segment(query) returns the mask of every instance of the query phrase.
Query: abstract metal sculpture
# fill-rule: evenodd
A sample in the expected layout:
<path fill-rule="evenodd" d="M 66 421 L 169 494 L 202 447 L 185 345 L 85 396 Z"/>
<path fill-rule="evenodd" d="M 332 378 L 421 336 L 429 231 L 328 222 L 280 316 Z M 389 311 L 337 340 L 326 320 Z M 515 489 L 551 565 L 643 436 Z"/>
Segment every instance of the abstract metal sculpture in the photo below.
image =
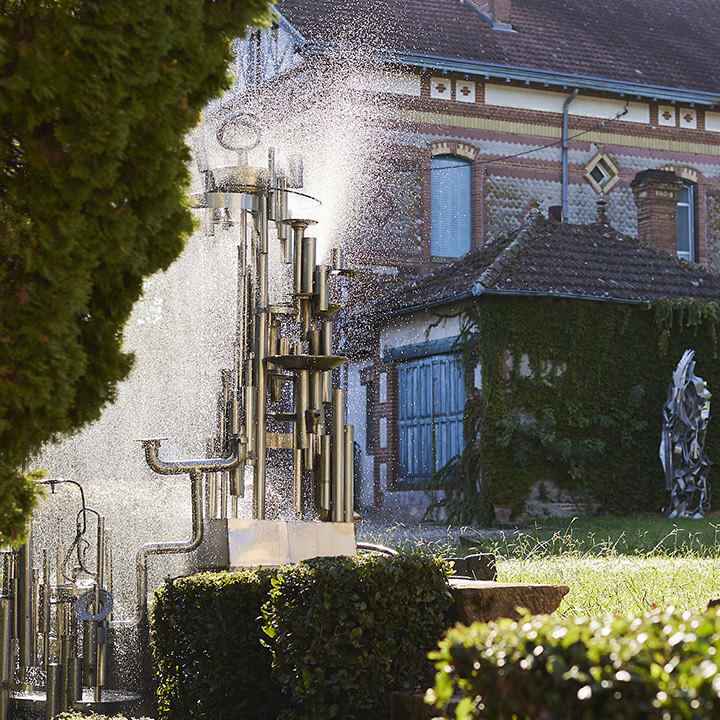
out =
<path fill-rule="evenodd" d="M 668 392 L 668 399 L 663 408 L 663 428 L 659 454 L 664 470 L 667 490 L 671 493 L 670 503 L 665 509 L 670 518 L 681 517 L 703 518 L 709 508 L 710 496 L 707 474 L 711 464 L 704 452 L 704 443 L 709 415 L 711 394 L 703 380 L 694 374 L 694 351 L 686 350 L 673 374 L 673 379 Z"/>

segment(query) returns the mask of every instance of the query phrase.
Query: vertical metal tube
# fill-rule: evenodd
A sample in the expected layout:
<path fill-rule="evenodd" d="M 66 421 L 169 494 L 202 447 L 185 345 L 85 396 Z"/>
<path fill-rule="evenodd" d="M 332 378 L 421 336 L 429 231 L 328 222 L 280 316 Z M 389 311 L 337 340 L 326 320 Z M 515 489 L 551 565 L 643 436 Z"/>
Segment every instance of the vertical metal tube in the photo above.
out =
<path fill-rule="evenodd" d="M 230 472 L 222 472 L 220 475 L 220 500 L 219 517 L 223 519 L 227 518 L 227 502 L 229 478 Z"/>
<path fill-rule="evenodd" d="M 46 673 L 50 657 L 50 649 L 51 603 L 50 605 L 51 595 L 50 559 L 48 550 L 43 550 L 43 586 L 42 609 L 42 623 L 43 643 L 42 652 L 43 668 Z"/>
<path fill-rule="evenodd" d="M 83 651 L 82 661 L 83 679 L 83 684 L 87 686 L 93 686 L 95 683 L 95 665 L 94 661 L 95 653 L 95 624 L 90 619 L 83 621 L 83 641 L 82 645 Z M 61 607 L 64 607 L 59 605 L 59 612 Z"/>
<path fill-rule="evenodd" d="M 303 475 L 303 450 L 295 448 L 293 451 L 293 488 L 294 508 L 298 520 L 302 520 L 303 514 L 303 489 L 302 485 Z"/>
<path fill-rule="evenodd" d="M 27 542 L 19 549 L 18 574 L 18 592 L 19 596 L 18 609 L 18 632 L 21 674 L 23 678 L 28 668 L 35 664 L 35 650 L 33 620 L 33 580 L 32 557 L 32 535 L 29 533 Z"/>
<path fill-rule="evenodd" d="M 321 326 L 322 340 L 322 354 L 328 356 L 332 356 L 332 341 L 333 325 L 332 321 L 324 321 Z M 323 402 L 328 403 L 332 402 L 332 371 L 325 371 L 323 374 Z"/>
<path fill-rule="evenodd" d="M 105 666 L 107 645 L 106 641 L 107 625 L 106 621 L 98 621 L 95 629 L 96 641 L 96 647 L 94 697 L 95 701 L 100 701 L 102 697 L 102 689 L 105 683 Z M 94 613 L 99 613 L 102 607 L 102 603 L 99 591 L 104 588 L 105 576 L 104 568 L 105 554 L 105 519 L 101 516 L 98 521 L 97 550 L 97 575 L 95 589 L 95 596 Z M 67 666 L 67 657 L 64 664 Z"/>
<path fill-rule="evenodd" d="M 68 703 L 71 708 L 74 702 L 82 698 L 82 659 L 74 654 L 74 644 L 71 642 L 71 655 L 69 659 L 68 680 Z"/>
<path fill-rule="evenodd" d="M 302 243 L 302 257 L 301 280 L 301 293 L 305 294 L 309 294 L 314 292 L 313 284 L 315 267 L 316 251 L 316 238 L 312 237 L 304 237 Z"/>
<path fill-rule="evenodd" d="M 11 602 L 9 597 L 5 596 L 0 598 L 0 714 L 0 720 L 7 720 L 8 716 L 10 699 L 10 686 L 12 679 L 11 675 L 12 639 L 11 616 Z"/>
<path fill-rule="evenodd" d="M 328 300 L 328 288 L 326 266 L 321 264 L 316 266 L 315 271 L 315 290 L 317 294 L 316 307 L 319 312 L 327 312 L 329 307 Z"/>
<path fill-rule="evenodd" d="M 60 673 L 60 665 L 57 663 L 50 663 L 48 667 L 46 691 L 46 699 L 45 716 L 49 720 L 60 713 L 60 684 L 61 680 Z"/>
<path fill-rule="evenodd" d="M 70 644 L 68 635 L 63 635 L 59 640 L 60 644 L 59 663 L 59 705 L 62 711 L 69 709 L 69 699 L 68 695 L 69 683 L 68 675 L 69 669 L 69 660 L 71 656 Z"/>
<path fill-rule="evenodd" d="M 305 226 L 293 224 L 292 228 L 293 232 L 293 257 L 294 264 L 293 268 L 294 282 L 294 289 L 295 293 L 300 293 L 302 286 L 303 249 L 303 239 Z"/>
<path fill-rule="evenodd" d="M 301 370 L 295 377 L 293 388 L 294 390 L 294 402 L 295 420 L 294 424 L 295 438 L 294 445 L 296 449 L 307 449 L 308 445 L 307 430 L 307 411 L 309 407 L 309 376 L 310 374 L 308 370 Z"/>
<path fill-rule="evenodd" d="M 257 261 L 258 285 L 258 308 L 260 312 L 256 314 L 256 340 L 255 357 L 256 401 L 255 407 L 256 433 L 255 443 L 256 451 L 253 491 L 253 515 L 255 519 L 265 519 L 266 449 L 267 432 L 266 423 L 267 370 L 265 361 L 267 356 L 268 342 L 268 315 L 267 311 L 269 303 L 268 288 L 267 218 L 267 196 L 259 196 L 259 209 L 255 216 L 256 227 L 259 238 L 259 249 Z"/>
<path fill-rule="evenodd" d="M 344 429 L 345 423 L 345 394 L 342 388 L 337 388 L 333 390 L 332 435 L 332 478 L 331 517 L 333 522 L 342 522 L 344 514 L 344 477 L 345 463 L 344 459 L 345 449 Z"/>
<path fill-rule="evenodd" d="M 568 121 L 569 107 L 571 103 L 578 95 L 578 90 L 576 87 L 565 100 L 563 104 L 562 130 L 561 145 L 562 172 L 561 193 L 562 221 L 567 223 L 568 213 L 568 136 L 569 132 L 568 127 Z"/>
<path fill-rule="evenodd" d="M 322 520 L 328 520 L 331 503 L 331 469 L 332 465 L 331 456 L 331 435 L 322 435 L 320 439 L 321 443 L 321 457 L 320 502 L 320 512 Z"/>
<path fill-rule="evenodd" d="M 354 510 L 354 426 L 349 424 L 344 426 L 344 438 L 345 442 L 344 459 L 344 517 L 344 522 L 353 522 Z"/>

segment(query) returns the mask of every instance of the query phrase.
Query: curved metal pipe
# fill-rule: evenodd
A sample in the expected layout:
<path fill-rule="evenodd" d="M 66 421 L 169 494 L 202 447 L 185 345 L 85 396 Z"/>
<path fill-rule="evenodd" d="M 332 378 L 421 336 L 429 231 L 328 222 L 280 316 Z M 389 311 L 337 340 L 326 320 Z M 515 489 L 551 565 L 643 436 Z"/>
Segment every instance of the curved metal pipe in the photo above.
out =
<path fill-rule="evenodd" d="M 202 499 L 201 488 L 202 470 L 196 468 L 190 472 L 191 483 L 192 537 L 189 541 L 165 542 L 150 543 L 141 547 L 136 556 L 136 580 L 139 621 L 141 622 L 145 619 L 147 612 L 147 577 L 148 571 L 147 562 L 149 555 L 166 554 L 177 554 L 190 552 L 199 546 L 203 538 L 202 517 Z"/>
<path fill-rule="evenodd" d="M 202 459 L 177 462 L 173 461 L 162 461 L 159 457 L 159 449 L 162 439 L 151 439 L 142 441 L 144 449 L 146 462 L 151 469 L 157 473 L 163 475 L 186 474 L 209 472 L 214 472 L 222 470 L 229 470 L 238 466 L 241 461 L 239 450 L 239 437 L 230 437 L 231 454 L 225 458 Z"/>
<path fill-rule="evenodd" d="M 565 100 L 563 104 L 562 133 L 562 141 L 561 145 L 562 151 L 562 222 L 567 222 L 568 212 L 568 134 L 569 136 L 568 123 L 569 107 L 571 102 L 577 97 L 579 91 L 576 87 L 572 92 Z"/>
<path fill-rule="evenodd" d="M 383 555 L 392 557 L 398 555 L 398 553 L 395 549 L 379 544 L 369 542 L 359 541 L 356 544 L 358 551 L 374 552 Z"/>

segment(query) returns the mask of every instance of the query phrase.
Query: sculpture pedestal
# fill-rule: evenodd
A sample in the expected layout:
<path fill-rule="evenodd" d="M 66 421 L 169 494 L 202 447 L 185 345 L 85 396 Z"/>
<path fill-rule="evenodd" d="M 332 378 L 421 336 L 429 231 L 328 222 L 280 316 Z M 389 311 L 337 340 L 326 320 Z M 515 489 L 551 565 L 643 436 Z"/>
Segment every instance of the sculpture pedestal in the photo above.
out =
<path fill-rule="evenodd" d="M 204 522 L 203 542 L 192 555 L 191 562 L 194 570 L 221 569 L 236 569 L 248 567 L 270 567 L 290 564 L 315 557 L 332 556 L 354 556 L 357 552 L 354 523 L 344 523 L 234 519 L 209 519 Z"/>

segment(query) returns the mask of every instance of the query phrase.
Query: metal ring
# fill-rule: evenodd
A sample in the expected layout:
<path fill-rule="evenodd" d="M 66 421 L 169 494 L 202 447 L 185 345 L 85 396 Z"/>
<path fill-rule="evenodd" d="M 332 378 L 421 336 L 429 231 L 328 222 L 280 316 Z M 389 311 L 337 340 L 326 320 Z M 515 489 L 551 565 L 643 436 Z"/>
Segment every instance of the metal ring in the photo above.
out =
<path fill-rule="evenodd" d="M 221 123 L 216 132 L 216 137 L 218 142 L 224 149 L 237 151 L 240 150 L 250 151 L 259 145 L 261 138 L 261 129 L 253 114 L 248 112 L 239 112 L 228 117 Z M 227 143 L 223 138 L 225 131 L 230 123 L 232 123 L 244 126 L 256 133 L 256 137 L 254 142 L 246 146 L 234 146 Z"/>
<path fill-rule="evenodd" d="M 96 590 L 92 589 L 86 592 L 77 598 L 74 609 L 74 614 L 78 619 L 83 620 L 102 621 L 111 613 L 113 606 L 113 595 L 102 587 L 98 591 L 99 600 L 102 606 L 100 612 L 92 614 L 89 609 L 90 604 L 94 604 L 96 597 Z"/>

